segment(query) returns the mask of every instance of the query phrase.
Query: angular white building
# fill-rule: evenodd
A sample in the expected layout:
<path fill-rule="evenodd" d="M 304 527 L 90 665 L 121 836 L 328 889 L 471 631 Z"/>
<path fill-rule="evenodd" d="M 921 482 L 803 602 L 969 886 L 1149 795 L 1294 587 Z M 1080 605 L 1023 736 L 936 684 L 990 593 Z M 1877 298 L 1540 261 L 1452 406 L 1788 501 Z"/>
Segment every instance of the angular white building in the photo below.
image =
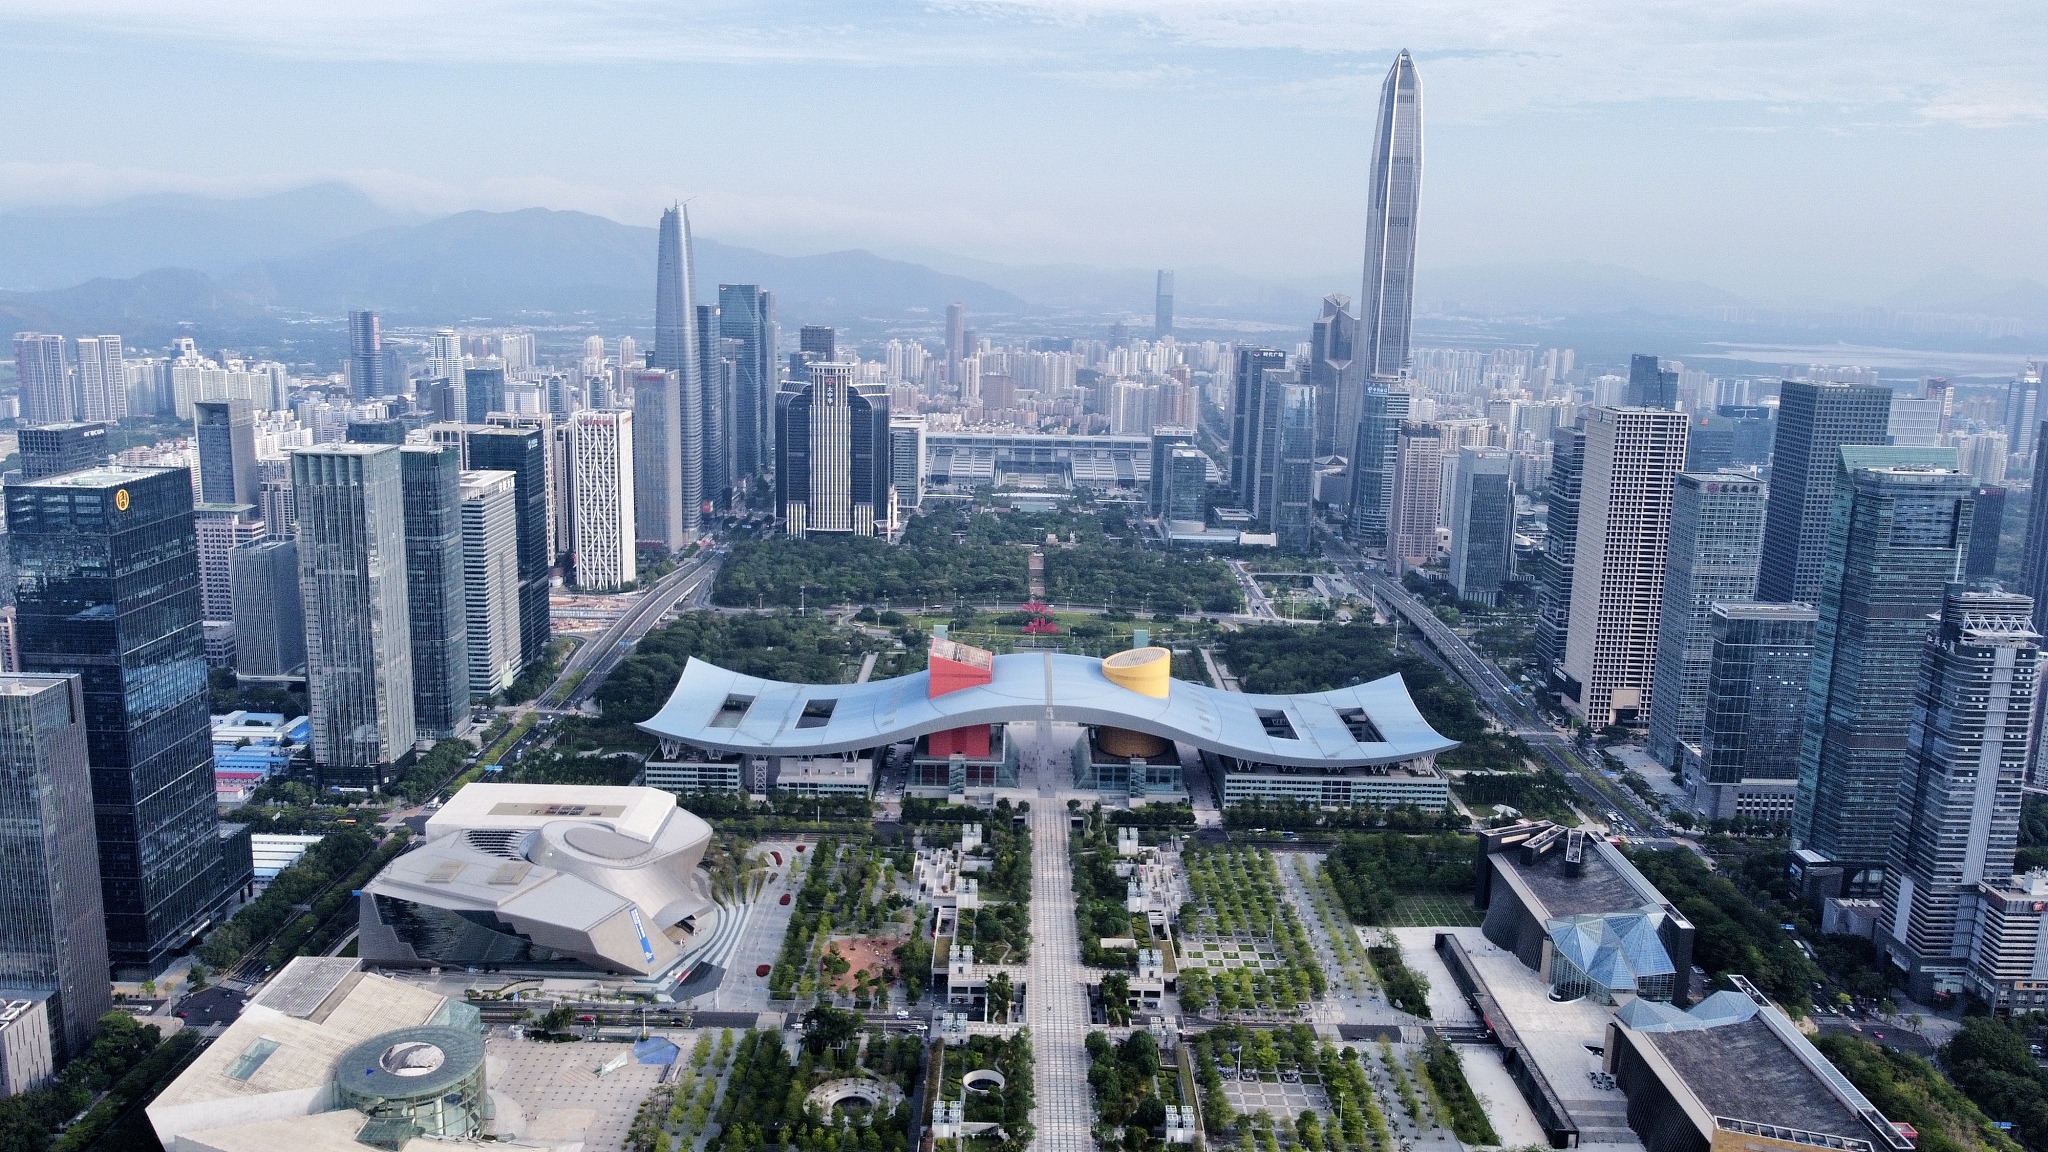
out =
<path fill-rule="evenodd" d="M 573 581 L 581 589 L 600 590 L 627 587 L 637 580 L 633 413 L 625 410 L 588 410 L 576 413 L 569 423 L 573 505 L 571 550 Z"/>
<path fill-rule="evenodd" d="M 490 697 L 505 690 L 517 676 L 521 665 L 516 490 L 516 474 L 506 471 L 468 471 L 461 473 L 460 491 L 465 616 L 468 635 L 469 687 L 472 696 Z"/>

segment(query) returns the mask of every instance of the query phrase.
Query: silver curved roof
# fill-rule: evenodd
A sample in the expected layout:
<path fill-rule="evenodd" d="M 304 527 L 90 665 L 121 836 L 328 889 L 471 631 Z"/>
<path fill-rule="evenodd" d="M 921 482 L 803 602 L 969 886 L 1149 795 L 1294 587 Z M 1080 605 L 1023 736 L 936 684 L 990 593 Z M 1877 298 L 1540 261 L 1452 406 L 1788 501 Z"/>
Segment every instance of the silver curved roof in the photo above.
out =
<path fill-rule="evenodd" d="M 808 685 L 760 679 L 691 658 L 664 708 L 638 727 L 658 738 L 716 751 L 796 755 L 831 754 L 878 747 L 966 725 L 1055 721 L 1122 728 L 1178 740 L 1208 751 L 1260 763 L 1308 767 L 1342 767 L 1396 763 L 1456 747 L 1421 717 L 1399 676 L 1315 694 L 1269 695 L 1229 692 L 1174 679 L 1164 699 L 1130 691 L 1105 679 L 1097 658 L 1045 652 L 999 655 L 993 658 L 992 681 L 929 698 L 927 672 L 864 684 Z M 1361 711 L 1379 740 L 1355 739 L 1344 714 Z M 732 696 L 752 700 L 735 724 L 722 710 Z M 822 723 L 804 716 L 808 704 L 832 701 L 830 717 Z M 1272 735 L 1265 713 L 1283 716 L 1294 738 Z"/>

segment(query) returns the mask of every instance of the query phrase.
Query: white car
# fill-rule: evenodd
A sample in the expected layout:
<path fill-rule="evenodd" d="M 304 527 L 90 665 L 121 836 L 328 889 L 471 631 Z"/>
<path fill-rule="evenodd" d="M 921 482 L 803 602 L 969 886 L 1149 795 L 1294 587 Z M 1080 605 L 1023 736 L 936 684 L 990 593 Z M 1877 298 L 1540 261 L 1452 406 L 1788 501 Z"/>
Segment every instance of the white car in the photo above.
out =
<path fill-rule="evenodd" d="M 909 1020 L 911 1013 L 907 1010 L 897 1010 L 895 1014 L 896 1018 L 902 1020 Z"/>

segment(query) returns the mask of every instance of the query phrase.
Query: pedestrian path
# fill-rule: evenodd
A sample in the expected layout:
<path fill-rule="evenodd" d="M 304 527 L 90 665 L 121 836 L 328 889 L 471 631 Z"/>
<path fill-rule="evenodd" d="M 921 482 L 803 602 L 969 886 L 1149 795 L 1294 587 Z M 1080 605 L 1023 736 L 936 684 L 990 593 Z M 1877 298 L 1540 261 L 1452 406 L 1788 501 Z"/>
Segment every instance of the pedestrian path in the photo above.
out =
<path fill-rule="evenodd" d="M 1042 795 L 1033 804 L 1030 820 L 1033 847 L 1032 946 L 1028 1000 L 1035 1064 L 1036 1152 L 1092 1152 L 1092 1110 L 1084 1044 L 1089 1025 L 1085 970 L 1080 960 L 1068 851 L 1067 814 L 1063 801 L 1056 795 Z"/>

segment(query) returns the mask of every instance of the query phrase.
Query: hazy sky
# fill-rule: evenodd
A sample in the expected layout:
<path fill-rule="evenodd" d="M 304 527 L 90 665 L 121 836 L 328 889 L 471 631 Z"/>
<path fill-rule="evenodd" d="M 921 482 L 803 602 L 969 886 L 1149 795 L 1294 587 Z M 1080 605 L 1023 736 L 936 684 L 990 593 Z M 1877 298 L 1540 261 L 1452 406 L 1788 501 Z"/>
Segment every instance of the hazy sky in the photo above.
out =
<path fill-rule="evenodd" d="M 1292 280 L 1356 277 L 1372 103 L 1395 50 L 1414 52 L 1425 92 L 1424 266 L 1582 258 L 1721 285 L 1754 298 L 1803 294 L 1869 300 L 1945 267 L 2039 277 L 2048 263 L 2048 89 L 2040 78 L 2048 11 L 2038 0 L 1936 4 L 1921 0 L 1532 0 L 1226 4 L 1184 0 L 1068 0 L 875 4 L 830 0 L 521 0 L 509 4 L 435 0 L 0 0 L 0 206 L 94 202 L 143 191 L 258 192 L 339 177 L 392 204 L 429 211 L 547 205 L 651 224 L 668 198 L 690 196 L 703 233 L 784 252 L 921 245 L 993 260 L 1152 267 L 1212 264 Z"/>

